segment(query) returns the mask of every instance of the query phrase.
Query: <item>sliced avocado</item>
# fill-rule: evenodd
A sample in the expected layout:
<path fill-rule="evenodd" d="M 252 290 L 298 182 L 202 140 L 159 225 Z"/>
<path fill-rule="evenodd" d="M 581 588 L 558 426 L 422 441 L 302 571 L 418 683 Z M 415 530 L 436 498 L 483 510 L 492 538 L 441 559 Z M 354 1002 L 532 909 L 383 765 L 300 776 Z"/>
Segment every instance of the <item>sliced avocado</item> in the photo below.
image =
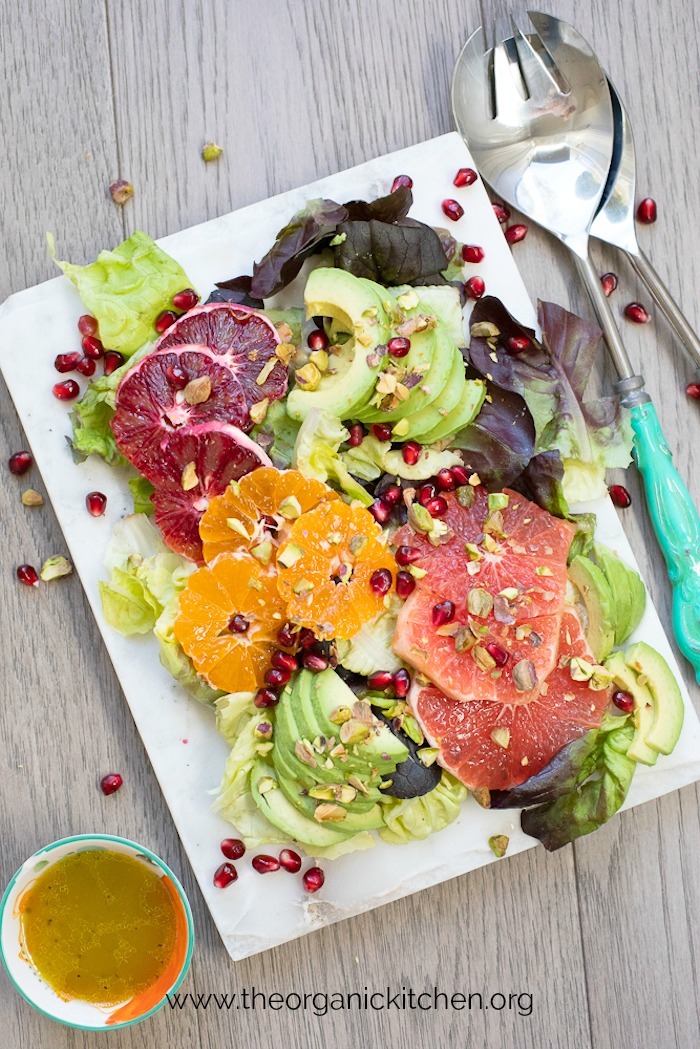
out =
<path fill-rule="evenodd" d="M 644 642 L 637 642 L 628 648 L 624 654 L 625 663 L 638 674 L 651 693 L 654 705 L 654 719 L 645 741 L 652 748 L 662 754 L 669 755 L 678 741 L 682 729 L 684 717 L 684 703 L 678 684 L 669 666 L 661 654 Z"/>
<path fill-rule="evenodd" d="M 407 417 L 408 429 L 401 440 L 410 440 L 414 439 L 423 441 L 423 437 L 442 422 L 446 417 L 459 403 L 463 393 L 466 379 L 465 374 L 464 361 L 459 350 L 455 347 L 452 368 L 444 388 L 435 400 L 416 411 Z"/>
<path fill-rule="evenodd" d="M 337 844 L 347 838 L 347 834 L 336 830 L 335 826 L 328 823 L 323 824 L 313 819 L 308 819 L 293 806 L 277 786 L 261 795 L 259 789 L 260 781 L 266 777 L 274 778 L 271 767 L 259 760 L 253 767 L 251 774 L 251 793 L 257 806 L 270 823 L 294 839 L 306 845 L 321 847 Z"/>
<path fill-rule="evenodd" d="M 409 396 L 394 409 L 384 410 L 373 404 L 367 404 L 358 414 L 359 420 L 366 423 L 394 421 L 409 415 L 433 401 L 440 395 L 450 371 L 446 366 L 445 355 L 449 355 L 449 364 L 451 366 L 453 347 L 443 328 L 438 327 L 415 333 L 411 338 L 411 347 L 406 357 L 395 362 L 406 369 L 408 374 L 419 372 L 422 377 L 421 381 L 410 389 Z"/>
<path fill-rule="evenodd" d="M 422 311 L 438 316 L 453 343 L 457 347 L 464 347 L 469 344 L 466 336 L 463 311 L 458 290 L 452 285 L 444 285 L 422 285 L 416 289 L 420 297 L 422 307 L 428 307 Z"/>
<path fill-rule="evenodd" d="M 353 334 L 331 358 L 331 365 L 314 390 L 305 390 L 298 386 L 290 391 L 287 401 L 287 411 L 291 418 L 303 420 L 312 408 L 316 407 L 334 414 L 341 419 L 356 418 L 358 409 L 368 401 L 374 390 L 377 376 L 386 362 L 384 357 L 375 365 L 368 364 L 367 358 L 378 345 L 385 344 L 390 336 L 390 322 L 382 303 L 386 293 L 382 287 L 360 279 L 343 270 L 321 266 L 310 273 L 304 293 L 307 316 L 330 316 Z"/>
<path fill-rule="evenodd" d="M 474 420 L 481 409 L 486 395 L 486 384 L 480 379 L 465 380 L 460 400 L 456 407 L 431 430 L 423 436 L 423 443 L 430 444 L 444 440 L 470 424 Z"/>
<path fill-rule="evenodd" d="M 589 559 L 581 554 L 573 559 L 568 569 L 569 578 L 580 591 L 587 611 L 588 623 L 586 634 L 592 653 L 598 662 L 604 659 L 611 653 L 614 643 L 614 602 L 612 593 L 604 573 Z"/>
<path fill-rule="evenodd" d="M 382 774 L 392 772 L 397 764 L 406 759 L 408 755 L 407 749 L 390 728 L 372 714 L 372 730 L 367 740 L 348 749 L 352 753 L 357 752 L 371 767 L 377 767 Z M 330 726 L 324 729 L 324 734 L 328 734 L 333 726 L 328 717 L 339 706 L 351 707 L 357 701 L 357 697 L 339 676 L 333 670 L 327 670 L 315 676 L 315 686 L 316 708 L 319 724 Z"/>
<path fill-rule="evenodd" d="M 658 758 L 658 752 L 649 746 L 646 739 L 654 720 L 654 706 L 652 694 L 645 684 L 640 684 L 636 673 L 626 663 L 623 653 L 618 651 L 612 654 L 605 662 L 605 667 L 613 676 L 614 685 L 632 694 L 634 702 L 633 722 L 635 727 L 635 733 L 631 744 L 627 752 L 627 756 L 637 762 L 653 766 Z"/>
<path fill-rule="evenodd" d="M 594 553 L 598 565 L 605 575 L 613 595 L 614 609 L 615 645 L 620 646 L 624 644 L 639 624 L 644 612 L 646 603 L 646 592 L 644 584 L 638 573 L 628 566 L 605 545 L 595 542 Z"/>

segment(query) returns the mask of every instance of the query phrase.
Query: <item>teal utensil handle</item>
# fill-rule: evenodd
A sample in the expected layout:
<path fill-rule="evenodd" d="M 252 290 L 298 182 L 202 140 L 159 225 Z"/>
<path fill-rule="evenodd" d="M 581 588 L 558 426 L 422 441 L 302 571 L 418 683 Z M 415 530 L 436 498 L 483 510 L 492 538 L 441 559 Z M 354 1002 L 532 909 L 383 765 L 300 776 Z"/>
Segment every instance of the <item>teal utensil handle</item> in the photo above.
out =
<path fill-rule="evenodd" d="M 653 404 L 646 402 L 631 407 L 635 459 L 644 482 L 646 498 L 654 529 L 666 562 L 668 573 L 673 589 L 673 621 L 675 637 L 681 651 L 693 666 L 700 683 L 700 518 L 683 481 L 675 468 Z"/>

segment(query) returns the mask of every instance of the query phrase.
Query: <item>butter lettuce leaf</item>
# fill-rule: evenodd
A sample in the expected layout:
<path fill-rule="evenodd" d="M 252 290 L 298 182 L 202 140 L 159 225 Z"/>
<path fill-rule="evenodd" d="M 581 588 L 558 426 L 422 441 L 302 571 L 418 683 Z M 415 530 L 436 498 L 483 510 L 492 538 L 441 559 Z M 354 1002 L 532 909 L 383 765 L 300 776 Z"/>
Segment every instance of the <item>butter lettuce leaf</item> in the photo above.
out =
<path fill-rule="evenodd" d="M 299 430 L 299 423 L 291 418 L 287 413 L 285 400 L 280 400 L 272 403 L 269 407 L 262 423 L 255 427 L 251 432 L 251 436 L 268 454 L 274 466 L 281 470 L 291 467 L 294 454 L 294 449 Z"/>
<path fill-rule="evenodd" d="M 154 512 L 154 506 L 151 497 L 155 490 L 152 484 L 144 476 L 138 475 L 129 479 L 128 483 L 132 496 L 134 509 L 134 513 L 141 513 L 151 516 Z"/>
<path fill-rule="evenodd" d="M 396 627 L 397 616 L 401 603 L 397 600 L 396 604 L 392 603 L 390 608 L 379 612 L 373 619 L 363 625 L 353 637 L 347 640 L 336 639 L 336 646 L 340 665 L 350 671 L 366 677 L 375 672 L 383 670 L 392 671 L 399 669 L 403 665 L 393 650 L 392 643 Z"/>
<path fill-rule="evenodd" d="M 401 800 L 388 798 L 382 801 L 385 826 L 379 830 L 380 837 L 386 842 L 392 844 L 404 844 L 416 840 L 424 840 L 432 834 L 445 828 L 456 819 L 459 814 L 462 801 L 466 798 L 467 788 L 447 772 L 443 771 L 440 781 L 433 791 L 419 797 Z"/>
<path fill-rule="evenodd" d="M 351 474 L 339 451 L 340 445 L 348 439 L 349 432 L 337 417 L 317 409 L 312 409 L 309 413 L 299 429 L 293 451 L 292 465 L 307 477 L 325 482 L 332 481 L 349 497 L 360 502 L 365 506 L 371 505 L 373 497 Z"/>
<path fill-rule="evenodd" d="M 440 470 L 463 464 L 461 456 L 449 450 L 438 450 L 425 445 L 417 463 L 411 466 L 405 462 L 400 449 L 392 450 L 391 443 L 379 441 L 373 434 L 368 434 L 359 445 L 341 453 L 341 457 L 349 472 L 355 476 L 367 481 L 376 480 L 384 473 L 410 480 L 423 480 L 435 476 Z"/>
<path fill-rule="evenodd" d="M 90 382 L 82 398 L 76 402 L 70 416 L 73 432 L 71 444 L 75 461 L 83 461 L 90 453 L 99 455 L 112 466 L 125 466 L 129 465 L 125 457 L 119 452 L 110 423 L 115 413 L 116 391 L 124 375 L 151 350 L 150 342 L 111 374 L 102 376 Z"/>
<path fill-rule="evenodd" d="M 108 624 L 125 636 L 148 633 L 152 630 L 161 611 L 161 607 L 152 595 L 143 581 L 139 580 L 132 572 L 117 567 L 112 570 L 109 583 L 101 580 L 98 585 L 102 604 L 103 613 Z"/>
<path fill-rule="evenodd" d="M 154 326 L 155 319 L 162 310 L 170 307 L 174 295 L 193 285 L 180 265 L 157 245 L 145 232 L 138 230 L 112 251 L 102 251 L 95 262 L 82 266 L 56 259 L 53 237 L 49 234 L 49 249 L 53 260 L 76 287 L 86 308 L 98 321 L 100 339 L 106 348 L 117 351 L 128 357 L 157 336 Z"/>

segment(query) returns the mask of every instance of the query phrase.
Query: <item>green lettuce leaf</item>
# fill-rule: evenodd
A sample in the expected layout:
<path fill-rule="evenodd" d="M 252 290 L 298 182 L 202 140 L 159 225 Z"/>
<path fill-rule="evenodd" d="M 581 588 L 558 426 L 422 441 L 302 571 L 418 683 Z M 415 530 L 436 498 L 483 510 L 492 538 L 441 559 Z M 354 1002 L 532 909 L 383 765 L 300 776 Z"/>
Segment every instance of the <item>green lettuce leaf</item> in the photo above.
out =
<path fill-rule="evenodd" d="M 152 630 L 159 643 L 159 658 L 162 665 L 197 701 L 212 706 L 224 693 L 213 688 L 198 675 L 191 661 L 174 637 L 174 623 L 178 610 L 178 590 L 164 607 Z"/>
<path fill-rule="evenodd" d="M 411 841 L 425 839 L 434 833 L 445 828 L 456 819 L 460 811 L 461 803 L 467 796 L 467 788 L 448 773 L 443 771 L 440 781 L 433 791 L 419 797 L 401 800 L 388 798 L 383 802 L 385 826 L 379 830 L 380 838 L 391 844 L 405 844 Z"/>
<path fill-rule="evenodd" d="M 152 595 L 145 583 L 136 577 L 133 573 L 117 567 L 112 570 L 109 583 L 100 580 L 98 585 L 101 598 L 103 613 L 108 624 L 124 636 L 147 633 L 152 630 L 161 611 L 161 607 Z"/>
<path fill-rule="evenodd" d="M 401 603 L 398 601 L 388 609 L 380 611 L 373 619 L 363 625 L 359 632 L 347 640 L 336 639 L 336 645 L 339 662 L 346 669 L 366 677 L 375 672 L 383 670 L 393 671 L 399 669 L 402 664 L 393 651 L 392 643 L 396 627 L 397 614 Z"/>
<path fill-rule="evenodd" d="M 292 334 L 290 342 L 296 346 L 300 346 L 302 341 L 302 327 L 304 320 L 304 315 L 305 311 L 300 307 L 291 307 L 286 309 L 275 309 L 273 308 L 265 309 L 265 314 L 274 325 L 278 326 L 285 323 L 290 327 Z"/>
<path fill-rule="evenodd" d="M 81 266 L 56 259 L 53 237 L 49 234 L 49 249 L 54 261 L 75 285 L 86 308 L 98 321 L 100 339 L 106 348 L 117 351 L 128 357 L 157 336 L 154 326 L 155 319 L 162 310 L 170 307 L 173 296 L 184 289 L 192 287 L 192 283 L 180 265 L 166 253 L 144 231 L 138 231 L 111 251 L 102 251 L 91 265 Z"/>
<path fill-rule="evenodd" d="M 274 402 L 269 406 L 264 421 L 251 431 L 251 436 L 267 453 L 277 469 L 288 469 L 292 463 L 295 443 L 299 432 L 299 424 L 287 414 L 285 400 Z"/>
<path fill-rule="evenodd" d="M 439 451 L 428 446 L 423 447 L 421 456 L 416 464 L 408 465 L 404 460 L 400 449 L 392 450 L 391 443 L 379 441 L 373 434 L 368 434 L 359 446 L 350 448 L 340 454 L 348 471 L 355 476 L 367 481 L 376 480 L 384 473 L 410 480 L 423 480 L 435 476 L 440 470 L 463 464 L 462 458 L 454 452 L 447 450 Z"/>
<path fill-rule="evenodd" d="M 129 479 L 128 483 L 132 496 L 134 508 L 134 513 L 141 513 L 151 516 L 154 512 L 154 507 L 151 497 L 155 490 L 153 486 L 145 477 L 139 475 Z"/>
<path fill-rule="evenodd" d="M 112 466 L 127 466 L 128 462 L 118 450 L 110 424 L 115 412 L 116 391 L 124 375 L 150 351 L 152 347 L 148 344 L 110 375 L 104 375 L 90 382 L 82 398 L 76 402 L 70 417 L 73 430 L 72 446 L 74 458 L 78 461 L 83 461 L 89 454 L 98 454 Z"/>
<path fill-rule="evenodd" d="M 307 477 L 316 479 L 324 482 L 331 481 L 338 485 L 350 498 L 360 501 L 364 506 L 369 506 L 373 501 L 372 495 L 352 477 L 338 450 L 341 444 L 349 438 L 349 432 L 337 417 L 313 408 L 300 426 L 294 448 L 292 465 Z"/>

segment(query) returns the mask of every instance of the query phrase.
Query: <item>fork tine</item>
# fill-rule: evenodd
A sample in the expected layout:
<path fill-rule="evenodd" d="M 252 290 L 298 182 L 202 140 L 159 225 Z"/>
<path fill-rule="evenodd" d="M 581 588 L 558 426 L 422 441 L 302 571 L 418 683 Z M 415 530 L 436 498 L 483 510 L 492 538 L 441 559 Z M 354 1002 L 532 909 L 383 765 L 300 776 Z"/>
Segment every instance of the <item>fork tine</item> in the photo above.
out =
<path fill-rule="evenodd" d="M 493 48 L 493 86 L 495 101 L 495 116 L 507 114 L 515 106 L 522 104 L 523 100 L 527 98 L 527 94 L 524 88 L 519 65 L 515 57 L 509 53 L 509 48 L 504 41 Z"/>
<path fill-rule="evenodd" d="M 570 86 L 557 67 L 542 40 L 536 34 L 532 41 L 522 31 L 511 16 L 515 45 L 523 79 L 533 102 L 538 103 L 551 98 L 554 94 L 563 95 L 570 93 Z"/>

